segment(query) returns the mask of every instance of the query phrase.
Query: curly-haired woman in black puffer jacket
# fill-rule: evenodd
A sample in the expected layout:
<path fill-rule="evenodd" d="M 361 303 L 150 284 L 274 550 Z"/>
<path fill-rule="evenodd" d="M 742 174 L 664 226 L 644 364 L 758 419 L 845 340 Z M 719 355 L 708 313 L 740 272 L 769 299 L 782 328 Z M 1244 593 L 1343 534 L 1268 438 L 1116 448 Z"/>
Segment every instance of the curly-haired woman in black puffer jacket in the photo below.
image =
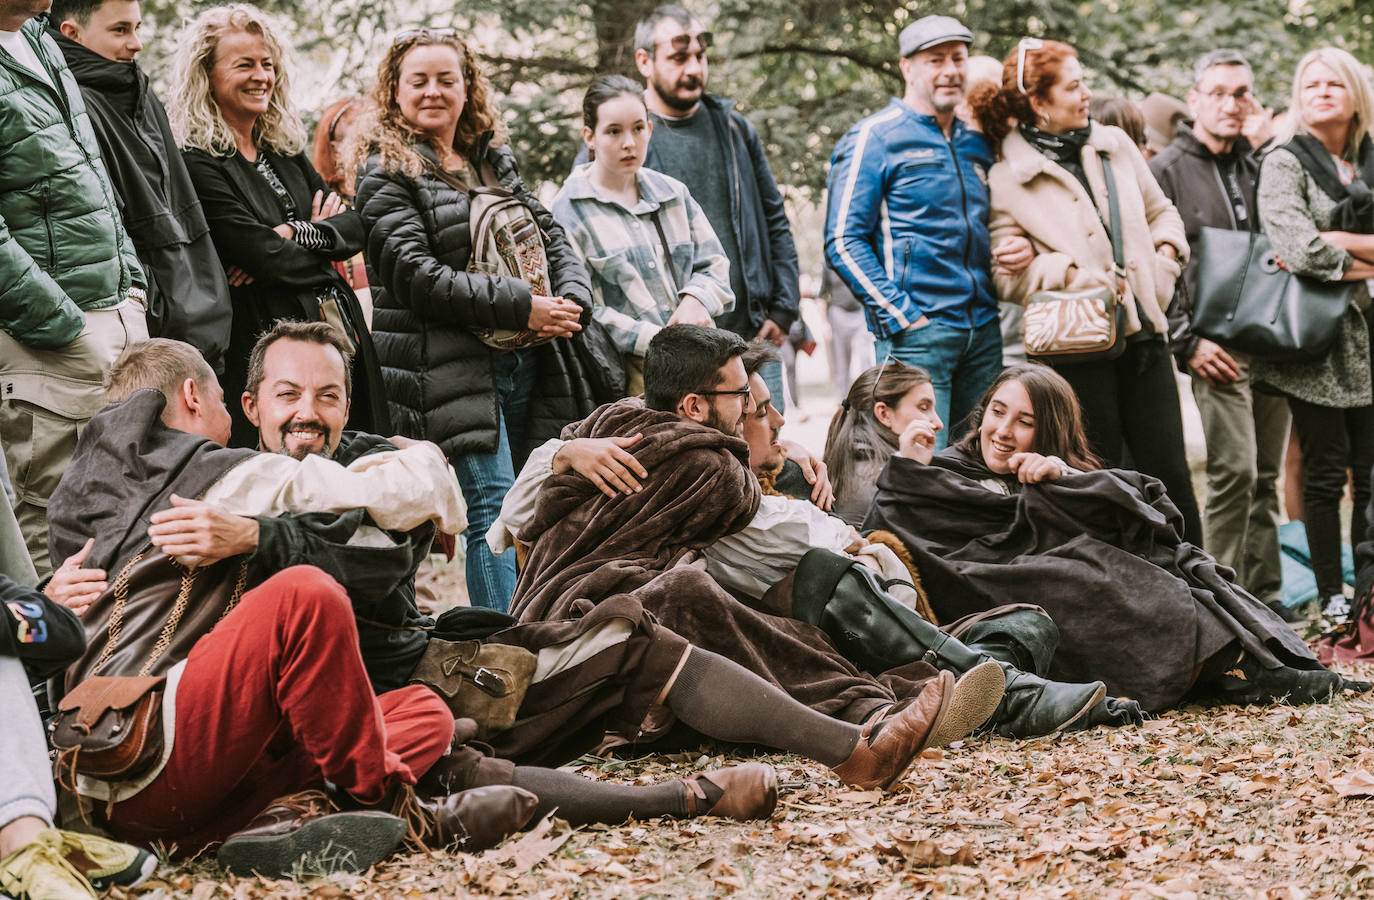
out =
<path fill-rule="evenodd" d="M 507 609 L 516 581 L 514 559 L 492 555 L 484 539 L 514 478 L 513 459 L 525 451 L 537 355 L 549 348 L 494 350 L 480 340 L 472 329 L 526 329 L 557 338 L 571 338 L 590 305 L 589 280 L 559 226 L 521 181 L 491 98 L 489 85 L 464 41 L 449 30 L 422 29 L 398 35 L 379 67 L 378 78 L 358 127 L 352 158 L 362 164 L 355 199 L 369 229 L 366 258 L 374 305 L 373 335 L 383 367 L 393 426 L 402 434 L 439 443 L 453 464 L 468 505 L 467 586 L 473 605 Z M 523 279 L 467 271 L 471 255 L 470 200 L 463 186 L 498 186 L 512 192 L 533 214 L 545 237 L 552 296 L 537 295 Z M 566 422 L 586 412 L 570 405 Z M 539 391 L 549 391 L 541 375 Z"/>

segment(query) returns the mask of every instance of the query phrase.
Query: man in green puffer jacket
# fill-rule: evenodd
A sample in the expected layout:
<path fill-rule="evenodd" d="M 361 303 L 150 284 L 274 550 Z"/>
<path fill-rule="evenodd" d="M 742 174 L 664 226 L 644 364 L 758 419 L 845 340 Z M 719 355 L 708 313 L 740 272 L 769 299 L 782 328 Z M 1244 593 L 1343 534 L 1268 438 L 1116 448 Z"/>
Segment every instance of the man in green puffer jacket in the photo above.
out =
<path fill-rule="evenodd" d="M 16 515 L 40 577 L 50 572 L 46 519 L 47 501 L 75 447 L 78 430 L 104 404 L 103 375 L 126 345 L 146 338 L 144 276 L 123 225 L 81 94 L 58 48 L 42 31 L 49 0 L 0 0 L 0 435 L 16 494 Z"/>

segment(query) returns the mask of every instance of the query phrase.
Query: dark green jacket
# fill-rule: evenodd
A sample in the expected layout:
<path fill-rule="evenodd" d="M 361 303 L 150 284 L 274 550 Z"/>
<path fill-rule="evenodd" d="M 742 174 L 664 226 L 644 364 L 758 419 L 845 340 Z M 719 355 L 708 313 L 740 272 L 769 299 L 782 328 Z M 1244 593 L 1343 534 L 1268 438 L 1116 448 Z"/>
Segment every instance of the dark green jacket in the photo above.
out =
<path fill-rule="evenodd" d="M 42 19 L 32 19 L 21 28 L 58 89 L 46 83 L 4 53 L 0 53 L 0 328 L 22 344 L 38 349 L 56 349 L 73 341 L 84 327 L 84 311 L 112 306 L 123 300 L 131 284 L 143 288 L 146 280 L 124 229 L 79 88 L 56 45 L 43 32 Z"/>

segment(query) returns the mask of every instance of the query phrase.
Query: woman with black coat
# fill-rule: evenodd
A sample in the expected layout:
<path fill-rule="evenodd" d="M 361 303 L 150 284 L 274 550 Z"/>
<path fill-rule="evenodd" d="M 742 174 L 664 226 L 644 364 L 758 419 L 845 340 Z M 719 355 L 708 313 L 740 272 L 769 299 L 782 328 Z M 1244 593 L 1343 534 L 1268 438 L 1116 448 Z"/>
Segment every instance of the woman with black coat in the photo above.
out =
<path fill-rule="evenodd" d="M 194 20 L 180 42 L 174 82 L 182 87 L 167 110 L 207 219 L 220 260 L 227 268 L 233 306 L 233 319 L 223 381 L 226 402 L 234 418 L 233 446 L 257 446 L 257 431 L 243 415 L 240 400 L 246 381 L 248 356 L 256 339 L 278 319 L 331 322 L 340 328 L 354 348 L 351 429 L 385 435 L 391 432 L 376 353 L 357 297 L 330 261 L 358 254 L 366 238 L 362 219 L 327 188 L 305 154 L 306 130 L 290 104 L 286 52 L 266 16 L 252 7 L 239 4 L 209 9 Z"/>
<path fill-rule="evenodd" d="M 516 585 L 515 563 L 510 555 L 494 556 L 484 540 L 532 440 L 557 435 L 557 428 L 590 412 L 585 381 L 569 369 L 568 339 L 580 330 L 591 305 L 589 280 L 560 226 L 522 183 L 510 148 L 505 145 L 487 81 L 465 43 L 450 30 L 421 29 L 398 35 L 380 66 L 377 81 L 355 133 L 359 136 L 351 157 L 362 166 L 356 191 L 357 205 L 369 229 L 366 258 L 375 309 L 374 328 L 393 424 L 402 435 L 437 442 L 454 465 L 468 507 L 467 586 L 472 605 L 506 610 Z M 519 278 L 468 271 L 472 250 L 469 186 L 501 187 L 529 210 L 543 235 L 550 285 L 545 296 Z M 553 342 L 544 346 L 494 349 L 478 338 L 475 329 L 526 331 Z"/>

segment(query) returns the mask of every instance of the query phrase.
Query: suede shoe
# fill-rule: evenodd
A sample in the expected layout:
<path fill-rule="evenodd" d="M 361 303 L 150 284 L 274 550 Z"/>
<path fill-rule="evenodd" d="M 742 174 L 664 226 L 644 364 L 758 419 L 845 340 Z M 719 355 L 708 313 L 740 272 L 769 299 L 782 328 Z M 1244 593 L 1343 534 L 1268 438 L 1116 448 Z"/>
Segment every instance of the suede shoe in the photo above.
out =
<path fill-rule="evenodd" d="M 942 747 L 969 735 L 985 723 L 995 712 L 1003 699 L 1007 686 L 1006 676 L 1000 664 L 990 659 L 974 667 L 958 678 L 952 689 L 952 699 L 948 711 L 932 728 L 925 747 Z"/>
<path fill-rule="evenodd" d="M 83 878 L 51 843 L 40 839 L 26 845 L 0 861 L 0 891 L 19 900 L 94 900 L 97 895 L 88 882 Z"/>
<path fill-rule="evenodd" d="M 87 879 L 95 890 L 102 891 L 112 886 L 133 887 L 143 882 L 156 871 L 158 864 L 156 856 L 146 850 L 95 835 L 55 829 L 42 832 L 41 838 L 57 847 L 70 864 Z"/>
<path fill-rule="evenodd" d="M 322 791 L 310 790 L 280 798 L 245 827 L 225 840 L 216 855 L 221 865 L 232 874 L 246 877 L 255 874 L 269 878 L 287 877 L 301 864 L 323 867 L 319 874 L 337 871 L 360 872 L 380 861 L 397 848 L 406 833 L 406 822 L 399 817 L 374 809 L 355 809 L 343 811 Z"/>
<path fill-rule="evenodd" d="M 681 779 L 686 791 L 687 816 L 710 815 L 742 821 L 770 818 L 776 807 L 778 794 L 776 770 L 770 765 L 758 762 L 752 762 L 706 773 L 693 778 Z M 707 793 L 701 783 L 704 779 L 722 792 L 713 805 L 709 803 Z"/>

